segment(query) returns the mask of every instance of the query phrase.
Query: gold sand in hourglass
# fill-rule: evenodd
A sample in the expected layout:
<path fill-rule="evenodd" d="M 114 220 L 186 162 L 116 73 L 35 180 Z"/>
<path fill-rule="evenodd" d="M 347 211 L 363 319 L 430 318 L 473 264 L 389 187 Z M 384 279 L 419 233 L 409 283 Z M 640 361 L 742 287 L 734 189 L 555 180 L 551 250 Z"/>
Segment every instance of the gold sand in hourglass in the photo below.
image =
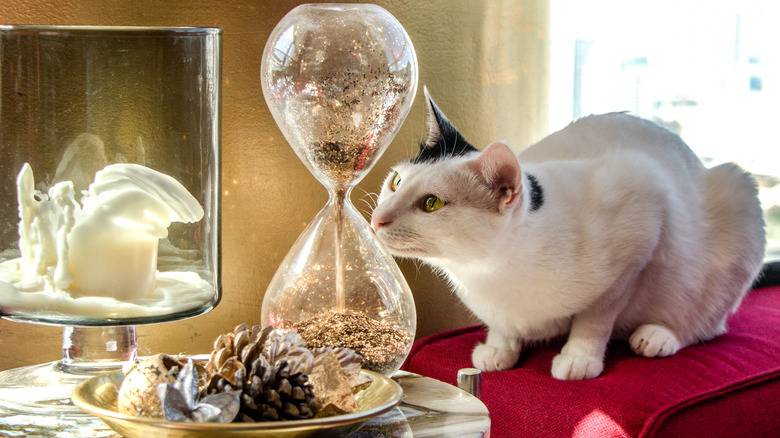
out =
<path fill-rule="evenodd" d="M 409 341 L 409 335 L 404 331 L 383 322 L 370 319 L 362 313 L 347 310 L 342 312 L 324 312 L 296 324 L 295 328 L 311 349 L 325 346 L 350 348 L 363 357 L 362 367 L 383 374 L 394 369 L 399 357 L 404 355 L 406 346 Z"/>
<path fill-rule="evenodd" d="M 372 133 L 365 138 L 351 139 L 344 141 L 328 140 L 311 142 L 302 152 L 316 170 L 324 174 L 329 180 L 337 185 L 347 184 L 361 177 L 363 170 L 367 170 L 374 163 L 383 145 L 376 143 L 377 137 Z M 397 105 L 381 105 L 369 117 L 377 123 L 377 130 L 382 130 L 397 111 Z M 387 100 L 391 100 L 397 95 L 408 91 L 408 86 L 396 84 L 378 94 L 383 94 Z M 337 137 L 338 132 L 330 132 L 326 137 Z M 332 125 L 330 129 L 338 129 Z M 354 137 L 353 134 L 346 137 Z"/>
<path fill-rule="evenodd" d="M 361 145 L 352 145 L 340 142 L 326 141 L 321 142 L 314 142 L 310 144 L 310 148 L 306 149 L 306 154 L 315 166 L 330 179 L 335 182 L 344 183 L 351 181 L 355 176 L 355 170 L 361 170 L 367 163 L 372 161 L 372 156 L 375 151 L 368 147 L 361 147 Z"/>

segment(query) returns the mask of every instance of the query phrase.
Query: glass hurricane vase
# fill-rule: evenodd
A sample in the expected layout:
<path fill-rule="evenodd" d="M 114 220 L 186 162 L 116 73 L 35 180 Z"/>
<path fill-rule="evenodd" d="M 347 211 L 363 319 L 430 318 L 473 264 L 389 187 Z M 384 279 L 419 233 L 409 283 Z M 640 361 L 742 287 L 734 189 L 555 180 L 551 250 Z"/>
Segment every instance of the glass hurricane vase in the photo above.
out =
<path fill-rule="evenodd" d="M 117 368 L 137 357 L 136 325 L 171 321 L 201 315 L 216 306 L 220 299 L 219 202 L 221 28 L 80 27 L 76 26 L 0 26 L 0 271 L 0 317 L 11 321 L 63 326 L 62 361 L 0 372 L 0 409 L 59 417 L 82 414 L 69 400 L 73 385 L 95 373 Z M 7 345 L 26 341 L 5 339 Z"/>
<path fill-rule="evenodd" d="M 282 262 L 265 293 L 262 309 L 262 322 L 284 329 L 296 329 L 311 347 L 349 347 L 363 356 L 363 367 L 389 376 L 399 369 L 411 348 L 416 328 L 416 314 L 411 292 L 399 268 L 350 201 L 350 191 L 366 174 L 389 145 L 409 111 L 416 91 L 417 79 L 416 57 L 411 41 L 400 23 L 387 11 L 375 5 L 355 4 L 309 4 L 297 7 L 283 18 L 269 37 L 262 59 L 261 82 L 268 107 L 285 137 L 300 159 L 329 192 L 329 201 L 303 232 Z"/>

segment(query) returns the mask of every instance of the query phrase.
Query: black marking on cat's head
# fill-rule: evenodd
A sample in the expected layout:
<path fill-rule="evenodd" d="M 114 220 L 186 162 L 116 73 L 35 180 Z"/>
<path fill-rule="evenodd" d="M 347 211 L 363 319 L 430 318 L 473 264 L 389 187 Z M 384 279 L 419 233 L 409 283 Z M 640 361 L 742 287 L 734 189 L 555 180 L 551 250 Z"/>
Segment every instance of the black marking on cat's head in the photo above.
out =
<path fill-rule="evenodd" d="M 420 144 L 420 151 L 418 156 L 411 160 L 414 163 L 432 162 L 442 158 L 461 155 L 478 150 L 465 140 L 465 139 L 454 127 L 436 105 L 430 96 L 426 87 L 424 87 L 424 92 L 427 104 L 429 130 L 429 134 L 428 138 L 425 142 Z"/>

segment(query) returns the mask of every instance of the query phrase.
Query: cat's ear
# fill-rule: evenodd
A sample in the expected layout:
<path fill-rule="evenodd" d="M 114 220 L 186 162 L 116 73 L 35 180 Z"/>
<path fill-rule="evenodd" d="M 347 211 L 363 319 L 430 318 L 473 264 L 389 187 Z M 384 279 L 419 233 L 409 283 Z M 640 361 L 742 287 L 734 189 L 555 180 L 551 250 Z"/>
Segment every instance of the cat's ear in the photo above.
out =
<path fill-rule="evenodd" d="M 415 163 L 433 162 L 448 157 L 463 155 L 478 150 L 468 143 L 449 121 L 439 108 L 435 104 L 426 87 L 424 87 L 425 101 L 426 99 L 429 130 L 429 134 L 427 140 L 420 145 L 420 152 L 418 156 L 412 160 Z"/>
<path fill-rule="evenodd" d="M 498 210 L 502 212 L 519 198 L 522 191 L 522 173 L 518 159 L 514 152 L 503 142 L 494 142 L 487 146 L 476 159 L 469 162 L 468 166 L 480 176 L 490 186 L 493 191 Z"/>
<path fill-rule="evenodd" d="M 423 89 L 427 108 L 426 112 L 427 116 L 427 122 L 429 129 L 428 137 L 424 144 L 428 148 L 435 147 L 440 140 L 454 144 L 455 142 L 453 137 L 457 136 L 457 131 L 454 127 L 435 103 L 429 93 L 427 87 L 424 86 Z"/>

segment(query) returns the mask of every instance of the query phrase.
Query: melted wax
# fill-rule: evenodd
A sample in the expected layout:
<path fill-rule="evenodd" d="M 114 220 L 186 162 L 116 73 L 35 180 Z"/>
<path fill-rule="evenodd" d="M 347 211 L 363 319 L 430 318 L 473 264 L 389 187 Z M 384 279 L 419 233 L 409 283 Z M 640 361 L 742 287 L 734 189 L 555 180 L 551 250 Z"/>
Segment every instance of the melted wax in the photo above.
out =
<path fill-rule="evenodd" d="M 200 306 L 213 298 L 215 288 L 194 272 L 158 273 L 157 268 L 158 242 L 167 236 L 170 222 L 199 222 L 205 214 L 197 200 L 174 178 L 140 165 L 132 164 L 116 164 L 107 166 L 95 174 L 95 179 L 82 198 L 81 206 L 75 201 L 73 182 L 65 181 L 56 184 L 45 194 L 34 189 L 32 168 L 25 162 L 17 178 L 20 223 L 19 228 L 21 258 L 0 263 L 0 305 L 13 309 L 43 309 L 69 314 L 102 317 L 134 317 L 174 312 Z"/>

